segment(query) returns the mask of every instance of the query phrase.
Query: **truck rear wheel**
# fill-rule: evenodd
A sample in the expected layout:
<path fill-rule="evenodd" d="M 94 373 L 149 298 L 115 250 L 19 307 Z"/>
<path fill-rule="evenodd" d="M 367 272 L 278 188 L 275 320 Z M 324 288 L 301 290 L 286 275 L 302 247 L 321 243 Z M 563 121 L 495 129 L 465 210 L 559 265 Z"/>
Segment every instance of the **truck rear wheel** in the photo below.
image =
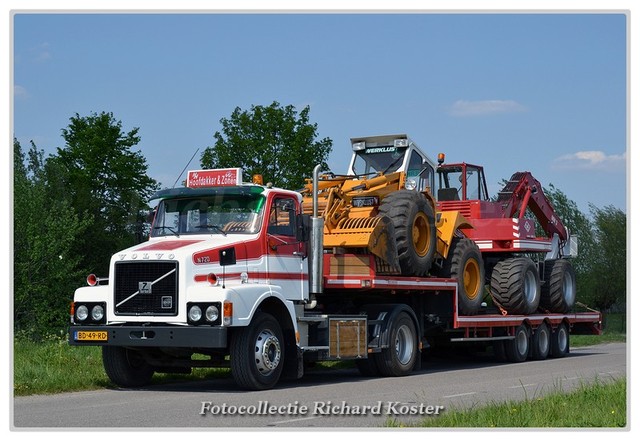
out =
<path fill-rule="evenodd" d="M 284 364 L 284 339 L 280 325 L 272 315 L 262 312 L 257 312 L 248 327 L 235 330 L 230 343 L 230 359 L 232 375 L 238 386 L 251 390 L 265 390 L 274 387 L 281 375 Z"/>
<path fill-rule="evenodd" d="M 454 237 L 447 258 L 444 262 L 442 269 L 438 272 L 440 277 L 453 278 L 457 279 L 458 283 L 458 309 L 460 314 L 467 315 L 476 314 L 480 308 L 483 298 L 485 282 L 485 272 L 481 253 L 477 245 L 473 240 L 466 238 L 460 238 Z"/>
<path fill-rule="evenodd" d="M 498 262 L 493 269 L 491 281 L 491 293 L 494 301 L 511 314 L 530 314 L 535 313 L 539 305 L 541 295 L 540 284 L 540 279 L 537 268 L 533 261 L 528 258 L 518 257 L 520 258 L 511 258 Z"/>
<path fill-rule="evenodd" d="M 149 384 L 155 370 L 147 363 L 138 351 L 133 350 L 122 347 L 110 346 L 102 346 L 102 352 L 103 364 L 106 374 L 113 383 L 120 387 L 141 387 Z"/>
<path fill-rule="evenodd" d="M 388 217 L 393 225 L 401 274 L 409 276 L 423 276 L 427 274 L 432 264 L 436 249 L 436 238 L 435 215 L 433 209 L 423 194 L 414 191 L 400 190 L 387 195 L 383 200 L 379 208 L 379 215 Z"/>
<path fill-rule="evenodd" d="M 414 368 L 418 355 L 417 334 L 415 325 L 411 317 L 405 312 L 400 312 L 393 320 L 390 330 L 390 334 L 389 347 L 384 349 L 376 358 L 379 371 L 383 376 L 403 376 L 409 374 Z"/>
<path fill-rule="evenodd" d="M 530 344 L 530 335 L 528 327 L 524 324 L 520 324 L 515 330 L 514 339 L 510 340 L 505 340 L 505 353 L 508 361 L 513 362 L 522 362 L 526 360 L 529 354 Z"/>
<path fill-rule="evenodd" d="M 570 261 L 563 259 L 558 259 L 545 262 L 545 282 L 542 287 L 540 305 L 542 308 L 551 312 L 564 313 L 568 312 L 573 308 L 576 298 L 576 281 L 575 272 Z"/>

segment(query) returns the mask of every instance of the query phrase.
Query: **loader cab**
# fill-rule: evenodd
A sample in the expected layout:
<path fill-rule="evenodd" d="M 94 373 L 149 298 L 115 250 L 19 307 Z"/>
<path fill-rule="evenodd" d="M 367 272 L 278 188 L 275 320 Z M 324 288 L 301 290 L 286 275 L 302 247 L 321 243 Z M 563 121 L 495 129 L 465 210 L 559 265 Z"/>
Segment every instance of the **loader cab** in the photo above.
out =
<path fill-rule="evenodd" d="M 405 172 L 407 184 L 420 191 L 434 188 L 436 165 L 414 142 L 405 135 L 385 135 L 379 136 L 356 138 L 351 138 L 352 152 L 352 158 L 347 175 L 358 177 L 366 177 L 370 178 L 376 175 L 385 175 L 396 172 Z"/>
<path fill-rule="evenodd" d="M 437 169 L 438 181 L 438 201 L 456 201 L 479 200 L 485 201 L 489 200 L 486 182 L 484 174 L 483 167 L 464 163 L 454 164 L 446 164 L 440 163 Z M 440 154 L 438 161 L 441 161 L 440 155 L 442 155 L 442 162 L 444 162 L 444 155 Z"/>

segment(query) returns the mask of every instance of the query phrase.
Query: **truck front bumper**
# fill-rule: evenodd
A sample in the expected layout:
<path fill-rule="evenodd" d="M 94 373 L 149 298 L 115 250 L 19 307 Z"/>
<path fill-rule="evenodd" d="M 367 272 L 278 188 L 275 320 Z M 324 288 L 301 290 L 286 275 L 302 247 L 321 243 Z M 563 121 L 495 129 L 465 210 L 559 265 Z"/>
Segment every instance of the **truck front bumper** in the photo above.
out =
<path fill-rule="evenodd" d="M 104 346 L 142 347 L 178 347 L 201 348 L 227 348 L 227 328 L 222 327 L 196 326 L 179 326 L 161 325 L 155 326 L 117 325 L 77 326 L 70 326 L 69 341 L 70 345 L 85 346 L 99 345 Z"/>

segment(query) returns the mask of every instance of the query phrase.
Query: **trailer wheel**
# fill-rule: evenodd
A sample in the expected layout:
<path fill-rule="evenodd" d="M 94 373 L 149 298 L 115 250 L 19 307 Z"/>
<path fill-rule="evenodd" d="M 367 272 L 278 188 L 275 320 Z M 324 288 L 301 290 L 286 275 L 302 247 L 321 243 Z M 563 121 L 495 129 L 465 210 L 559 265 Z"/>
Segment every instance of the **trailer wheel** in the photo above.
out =
<path fill-rule="evenodd" d="M 481 306 L 483 298 L 485 282 L 485 271 L 481 253 L 475 242 L 471 239 L 454 237 L 451 244 L 447 258 L 444 262 L 442 269 L 438 272 L 440 277 L 453 278 L 458 279 L 458 309 L 460 314 L 467 315 L 472 315 L 477 313 Z"/>
<path fill-rule="evenodd" d="M 551 335 L 550 356 L 553 358 L 561 358 L 566 356 L 570 351 L 570 336 L 569 329 L 566 323 L 561 323 Z"/>
<path fill-rule="evenodd" d="M 284 342 L 283 335 L 280 325 L 272 315 L 262 312 L 257 312 L 248 327 L 237 329 L 233 334 L 230 345 L 230 359 L 232 376 L 238 385 L 243 388 L 253 390 L 264 390 L 272 388 L 279 381 L 284 365 Z"/>
<path fill-rule="evenodd" d="M 575 272 L 570 261 L 563 259 L 557 259 L 545 263 L 545 282 L 542 288 L 540 304 L 541 307 L 551 312 L 565 313 L 571 310 L 575 304 L 576 296 L 576 281 Z"/>
<path fill-rule="evenodd" d="M 416 327 L 410 316 L 405 312 L 400 312 L 393 320 L 390 329 L 389 347 L 383 349 L 381 353 L 376 357 L 378 368 L 381 374 L 385 376 L 403 376 L 409 374 L 413 369 L 417 360 L 418 354 L 417 336 Z"/>
<path fill-rule="evenodd" d="M 393 224 L 400 269 L 403 275 L 423 276 L 427 274 L 432 264 L 436 250 L 436 236 L 435 217 L 433 208 L 424 195 L 414 191 L 404 190 L 399 190 L 388 195 L 383 199 L 379 208 L 379 215 L 388 217 Z"/>
<path fill-rule="evenodd" d="M 529 354 L 530 344 L 530 334 L 529 329 L 525 324 L 521 324 L 515 329 L 514 339 L 510 340 L 505 340 L 505 353 L 508 361 L 513 362 L 522 362 L 526 360 Z"/>
<path fill-rule="evenodd" d="M 110 346 L 102 346 L 102 353 L 103 365 L 107 375 L 112 382 L 120 387 L 141 387 L 149 384 L 155 370 L 145 361 L 139 352 L 122 347 Z"/>
<path fill-rule="evenodd" d="M 491 291 L 494 301 L 511 314 L 531 314 L 535 312 L 539 306 L 541 293 L 540 284 L 540 279 L 537 268 L 533 261 L 528 258 L 519 257 L 503 260 L 497 263 L 493 270 L 491 280 Z"/>
<path fill-rule="evenodd" d="M 550 352 L 550 342 L 551 338 L 549 328 L 547 324 L 543 322 L 536 329 L 533 334 L 531 343 L 532 347 L 532 354 L 531 358 L 535 360 L 543 360 L 547 358 Z"/>

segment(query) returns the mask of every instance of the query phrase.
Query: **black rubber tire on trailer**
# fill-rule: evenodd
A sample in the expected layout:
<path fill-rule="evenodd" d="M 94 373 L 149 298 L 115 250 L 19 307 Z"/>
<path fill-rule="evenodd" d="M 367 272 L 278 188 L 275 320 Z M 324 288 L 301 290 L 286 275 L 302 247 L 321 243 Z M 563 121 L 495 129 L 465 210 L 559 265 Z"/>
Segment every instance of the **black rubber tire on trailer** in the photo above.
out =
<path fill-rule="evenodd" d="M 414 368 L 419 354 L 416 328 L 415 324 L 410 315 L 405 312 L 399 312 L 392 320 L 390 327 L 389 347 L 384 349 L 376 358 L 378 369 L 381 375 L 397 377 L 409 374 Z"/>
<path fill-rule="evenodd" d="M 546 323 L 542 322 L 535 330 L 531 338 L 531 358 L 534 360 L 544 360 L 549 356 L 551 343 L 551 335 L 549 327 Z"/>
<path fill-rule="evenodd" d="M 566 313 L 572 309 L 575 303 L 576 297 L 576 276 L 571 262 L 565 259 L 558 259 L 545 262 L 545 267 L 544 276 L 545 282 L 542 287 L 540 305 L 541 308 L 551 312 Z"/>
<path fill-rule="evenodd" d="M 509 313 L 514 314 L 532 314 L 538 309 L 541 295 L 540 283 L 540 279 L 537 267 L 531 259 L 524 257 L 505 259 L 497 263 L 492 271 L 491 284 L 491 292 L 493 300 L 497 303 Z"/>
<path fill-rule="evenodd" d="M 231 339 L 230 348 L 230 361 L 232 375 L 238 386 L 250 390 L 264 390 L 273 388 L 280 378 L 285 360 L 285 344 L 282 330 L 277 320 L 269 314 L 258 310 L 248 327 L 236 329 Z"/>
<path fill-rule="evenodd" d="M 149 384 L 154 372 L 153 367 L 149 365 L 137 351 L 123 347 L 111 346 L 102 346 L 102 353 L 103 365 L 107 375 L 112 382 L 120 387 L 141 387 Z"/>
<path fill-rule="evenodd" d="M 515 329 L 514 339 L 509 340 L 505 340 L 505 353 L 508 361 L 513 362 L 523 362 L 528 358 L 531 342 L 529 329 L 525 324 L 521 324 Z"/>
<path fill-rule="evenodd" d="M 398 261 L 402 275 L 413 276 L 423 276 L 427 274 L 432 265 L 436 250 L 436 238 L 435 215 L 433 208 L 424 195 L 415 191 L 399 190 L 384 197 L 379 208 L 379 215 L 388 217 L 393 224 L 398 256 Z"/>
<path fill-rule="evenodd" d="M 458 280 L 458 310 L 461 315 L 472 315 L 477 313 L 481 306 L 484 294 L 485 280 L 485 270 L 480 250 L 474 241 L 470 239 L 454 237 L 447 257 L 438 273 L 439 277 L 454 278 Z"/>
<path fill-rule="evenodd" d="M 569 328 L 566 323 L 561 323 L 555 330 L 551 335 L 550 350 L 550 357 L 555 358 L 561 358 L 566 356 L 570 351 L 570 337 Z"/>

